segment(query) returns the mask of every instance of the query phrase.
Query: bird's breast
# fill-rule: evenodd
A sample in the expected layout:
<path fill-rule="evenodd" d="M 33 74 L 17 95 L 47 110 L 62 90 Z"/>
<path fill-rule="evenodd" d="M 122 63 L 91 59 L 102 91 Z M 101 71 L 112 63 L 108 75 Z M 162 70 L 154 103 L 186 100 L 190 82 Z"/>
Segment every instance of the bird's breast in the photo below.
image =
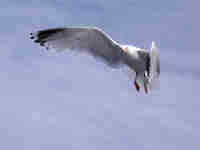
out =
<path fill-rule="evenodd" d="M 128 52 L 125 57 L 126 64 L 137 72 L 143 72 L 145 70 L 145 66 L 144 62 L 137 52 L 130 51 L 132 52 Z"/>

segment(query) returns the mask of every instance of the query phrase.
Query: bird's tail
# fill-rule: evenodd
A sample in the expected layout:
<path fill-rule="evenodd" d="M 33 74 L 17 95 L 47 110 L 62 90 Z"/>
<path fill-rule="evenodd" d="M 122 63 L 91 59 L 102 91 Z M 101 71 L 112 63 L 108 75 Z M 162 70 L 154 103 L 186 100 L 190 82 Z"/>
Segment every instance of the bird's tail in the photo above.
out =
<path fill-rule="evenodd" d="M 156 46 L 155 42 L 152 42 L 151 48 L 149 53 L 150 57 L 150 61 L 149 74 L 149 88 L 152 89 L 159 89 L 160 87 L 160 82 L 159 78 L 160 74 L 160 60 L 159 51 L 157 47 Z"/>

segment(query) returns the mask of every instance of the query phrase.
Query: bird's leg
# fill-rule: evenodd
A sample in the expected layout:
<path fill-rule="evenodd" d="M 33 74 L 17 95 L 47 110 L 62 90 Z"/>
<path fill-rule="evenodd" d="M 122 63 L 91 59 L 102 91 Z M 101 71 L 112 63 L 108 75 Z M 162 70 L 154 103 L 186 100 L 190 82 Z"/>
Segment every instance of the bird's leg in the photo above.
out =
<path fill-rule="evenodd" d="M 146 83 L 144 83 L 144 89 L 146 94 L 148 94 L 148 88 Z"/>
<path fill-rule="evenodd" d="M 135 79 L 134 84 L 136 89 L 139 93 L 140 87 L 139 85 L 136 81 Z"/>

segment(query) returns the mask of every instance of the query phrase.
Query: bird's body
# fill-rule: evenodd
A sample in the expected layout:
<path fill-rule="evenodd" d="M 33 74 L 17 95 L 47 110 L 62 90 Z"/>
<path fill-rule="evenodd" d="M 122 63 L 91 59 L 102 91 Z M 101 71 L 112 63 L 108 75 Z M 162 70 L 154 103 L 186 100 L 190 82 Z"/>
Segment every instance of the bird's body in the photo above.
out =
<path fill-rule="evenodd" d="M 146 69 L 146 65 L 148 60 L 147 57 L 149 57 L 149 53 L 146 51 L 142 49 L 138 48 L 134 46 L 128 45 L 121 45 L 121 46 L 125 51 L 125 55 L 123 57 L 125 65 L 126 64 L 131 68 L 137 72 L 144 72 Z"/>
<path fill-rule="evenodd" d="M 152 56 L 155 56 L 154 60 L 155 66 L 151 66 L 153 63 L 151 58 L 152 58 L 150 51 L 138 48 L 134 46 L 128 45 L 121 45 L 113 40 L 100 29 L 95 27 L 83 27 L 79 28 L 56 28 L 44 30 L 39 31 L 31 34 L 31 39 L 34 39 L 34 42 L 38 43 L 42 46 L 46 47 L 48 49 L 55 49 L 58 51 L 62 51 L 67 49 L 81 52 L 85 52 L 90 54 L 101 59 L 107 64 L 112 67 L 117 68 L 126 64 L 128 67 L 136 72 L 136 76 L 134 84 L 138 92 L 140 87 L 138 81 L 142 82 L 144 85 L 145 91 L 147 94 L 148 88 L 147 86 L 150 82 L 152 73 L 157 74 L 157 78 L 159 77 L 160 71 L 159 57 L 155 49 L 150 50 L 156 53 Z"/>

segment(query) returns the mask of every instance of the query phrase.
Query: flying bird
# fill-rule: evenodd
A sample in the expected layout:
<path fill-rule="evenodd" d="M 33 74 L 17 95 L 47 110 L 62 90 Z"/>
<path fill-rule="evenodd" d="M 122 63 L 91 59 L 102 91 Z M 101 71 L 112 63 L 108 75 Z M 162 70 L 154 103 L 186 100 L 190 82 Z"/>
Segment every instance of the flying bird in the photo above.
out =
<path fill-rule="evenodd" d="M 37 32 L 30 33 L 30 38 L 34 40 L 34 42 L 39 44 L 44 47 L 48 50 L 53 49 L 57 51 L 70 50 L 87 53 L 93 56 L 102 60 L 112 68 L 119 68 L 125 65 L 130 69 L 134 71 L 135 73 L 134 85 L 137 91 L 140 91 L 140 86 L 143 85 L 145 93 L 148 93 L 149 90 L 153 88 L 155 81 L 159 81 L 160 71 L 160 61 L 159 52 L 154 42 L 153 41 L 150 50 L 143 49 L 130 45 L 122 45 L 118 43 L 112 39 L 105 33 L 100 28 L 94 27 L 67 27 L 65 28 L 53 28 L 49 29 L 41 30 Z"/>

